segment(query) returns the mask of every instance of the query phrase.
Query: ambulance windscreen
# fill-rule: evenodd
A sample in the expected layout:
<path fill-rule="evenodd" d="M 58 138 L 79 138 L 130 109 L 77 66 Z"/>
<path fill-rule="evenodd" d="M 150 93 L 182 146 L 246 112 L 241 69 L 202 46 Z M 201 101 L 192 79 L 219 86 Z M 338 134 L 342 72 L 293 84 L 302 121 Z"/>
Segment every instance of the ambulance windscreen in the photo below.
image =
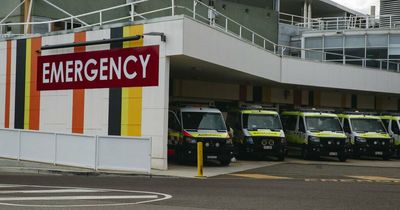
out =
<path fill-rule="evenodd" d="M 343 130 L 338 118 L 330 117 L 306 117 L 305 119 L 307 127 L 308 130 L 312 132 L 330 131 L 335 132 L 343 132 Z"/>
<path fill-rule="evenodd" d="M 279 118 L 278 115 L 255 114 L 243 114 L 243 128 L 246 129 L 250 130 L 267 129 L 275 131 L 279 131 L 282 130 L 282 126 Z"/>
<path fill-rule="evenodd" d="M 227 130 L 222 115 L 219 113 L 194 112 L 183 112 L 182 115 L 183 128 L 186 130 L 210 130 L 225 131 Z"/>
<path fill-rule="evenodd" d="M 353 131 L 362 133 L 363 132 L 371 132 L 382 133 L 386 133 L 386 131 L 383 125 L 380 120 L 376 119 L 367 119 L 363 118 L 365 119 L 351 119 L 351 123 Z"/>

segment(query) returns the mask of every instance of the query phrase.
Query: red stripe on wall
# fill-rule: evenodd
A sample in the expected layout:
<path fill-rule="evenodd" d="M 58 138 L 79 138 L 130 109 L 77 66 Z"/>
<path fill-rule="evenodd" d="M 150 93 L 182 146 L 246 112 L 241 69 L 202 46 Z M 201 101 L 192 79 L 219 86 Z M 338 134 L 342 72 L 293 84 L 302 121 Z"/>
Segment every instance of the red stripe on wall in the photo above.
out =
<path fill-rule="evenodd" d="M 37 63 L 38 55 L 37 51 L 40 50 L 42 42 L 41 37 L 36 37 L 38 38 L 32 38 L 31 41 L 31 73 L 30 104 L 29 129 L 34 130 L 39 130 L 40 114 L 40 92 L 36 90 L 38 89 L 36 88 L 37 82 Z"/>
<path fill-rule="evenodd" d="M 10 120 L 10 95 L 11 87 L 10 89 L 11 81 L 11 56 L 12 41 L 7 41 L 7 51 L 6 70 L 6 84 L 5 103 L 5 128 L 9 128 Z"/>
<path fill-rule="evenodd" d="M 85 91 L 82 89 L 77 89 L 73 90 L 73 95 L 72 126 L 72 132 L 75 133 L 83 133 L 84 131 L 84 109 L 85 95 Z M 75 43 L 78 42 L 85 42 L 86 40 L 86 32 L 79 32 L 74 34 L 74 39 Z M 74 48 L 74 52 L 83 52 L 86 50 L 85 46 L 79 46 L 81 47 L 76 47 Z"/>

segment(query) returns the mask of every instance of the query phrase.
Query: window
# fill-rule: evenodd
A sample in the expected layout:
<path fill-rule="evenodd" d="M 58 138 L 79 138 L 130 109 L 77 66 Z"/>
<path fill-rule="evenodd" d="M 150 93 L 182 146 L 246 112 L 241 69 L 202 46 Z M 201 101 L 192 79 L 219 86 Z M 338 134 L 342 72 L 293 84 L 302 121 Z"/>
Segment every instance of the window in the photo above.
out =
<path fill-rule="evenodd" d="M 305 134 L 306 131 L 303 117 L 300 117 L 299 120 L 299 132 L 304 132 Z"/>
<path fill-rule="evenodd" d="M 386 129 L 390 128 L 389 127 L 390 120 L 383 119 L 382 121 Z"/>
<path fill-rule="evenodd" d="M 341 36 L 328 36 L 324 38 L 324 45 L 325 49 L 328 48 L 343 48 L 343 37 Z"/>
<path fill-rule="evenodd" d="M 297 116 L 282 116 L 282 120 L 283 126 L 286 131 L 295 131 L 297 120 Z"/>
<path fill-rule="evenodd" d="M 400 129 L 397 121 L 392 121 L 392 130 L 394 134 L 396 134 L 400 135 Z"/>
<path fill-rule="evenodd" d="M 357 35 L 353 36 L 346 36 L 345 39 L 345 47 L 348 48 L 365 48 L 365 36 L 363 35 Z"/>
<path fill-rule="evenodd" d="M 344 119 L 344 122 L 343 127 L 345 132 L 347 133 L 351 133 L 351 129 L 349 124 L 349 120 L 348 119 Z"/>
<path fill-rule="evenodd" d="M 168 128 L 173 129 L 171 130 L 179 131 L 181 130 L 180 125 L 178 119 L 177 119 L 175 114 L 173 112 L 169 112 L 168 123 Z"/>
<path fill-rule="evenodd" d="M 386 34 L 382 34 L 380 35 L 368 35 L 367 38 L 367 47 L 383 47 L 387 48 L 388 42 L 388 36 Z"/>

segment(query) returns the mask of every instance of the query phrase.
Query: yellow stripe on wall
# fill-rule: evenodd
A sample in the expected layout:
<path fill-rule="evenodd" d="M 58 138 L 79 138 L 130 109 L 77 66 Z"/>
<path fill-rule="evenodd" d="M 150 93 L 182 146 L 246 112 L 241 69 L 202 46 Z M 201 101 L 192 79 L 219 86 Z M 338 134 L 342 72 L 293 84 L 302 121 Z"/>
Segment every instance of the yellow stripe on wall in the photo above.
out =
<path fill-rule="evenodd" d="M 122 88 L 122 105 L 121 128 L 121 136 L 141 136 L 142 109 L 142 87 L 133 87 L 131 88 Z M 127 26 L 123 28 L 123 36 L 126 37 L 137 35 L 143 35 L 143 25 L 136 25 L 134 26 Z M 126 42 L 123 43 L 123 47 L 126 48 L 132 47 L 143 46 L 143 39 L 138 40 Z"/>
<path fill-rule="evenodd" d="M 29 125 L 30 119 L 29 120 L 30 114 L 30 100 L 31 72 L 31 39 L 27 39 L 26 42 L 26 56 L 25 75 L 25 93 L 24 112 L 24 129 L 29 129 Z"/>

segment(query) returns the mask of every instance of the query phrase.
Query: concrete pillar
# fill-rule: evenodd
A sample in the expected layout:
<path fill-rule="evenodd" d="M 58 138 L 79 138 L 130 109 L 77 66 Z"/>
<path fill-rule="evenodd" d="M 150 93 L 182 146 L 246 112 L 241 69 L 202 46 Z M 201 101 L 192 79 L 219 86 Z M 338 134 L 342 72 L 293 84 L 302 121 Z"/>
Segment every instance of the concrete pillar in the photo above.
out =
<path fill-rule="evenodd" d="M 308 28 L 311 28 L 312 27 L 311 23 L 312 25 L 312 10 L 311 3 L 309 3 L 308 6 L 308 13 L 307 11 L 308 19 Z"/>
<path fill-rule="evenodd" d="M 280 0 L 274 0 L 274 9 L 276 12 L 280 12 Z"/>
<path fill-rule="evenodd" d="M 307 1 L 304 1 L 303 14 L 303 21 L 305 27 L 307 23 L 308 11 Z"/>

